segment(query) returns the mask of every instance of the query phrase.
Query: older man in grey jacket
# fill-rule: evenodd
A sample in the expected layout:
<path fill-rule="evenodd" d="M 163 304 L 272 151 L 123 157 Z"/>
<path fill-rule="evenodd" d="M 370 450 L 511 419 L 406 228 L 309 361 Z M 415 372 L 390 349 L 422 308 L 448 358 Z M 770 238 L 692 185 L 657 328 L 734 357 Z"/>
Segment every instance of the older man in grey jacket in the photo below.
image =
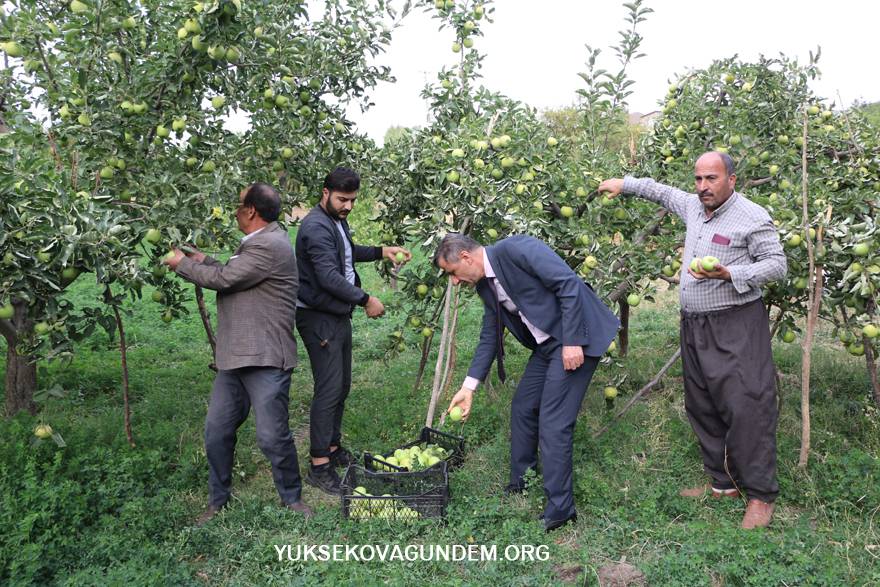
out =
<path fill-rule="evenodd" d="M 253 406 L 258 444 L 271 463 L 274 482 L 284 507 L 310 517 L 313 511 L 300 499 L 302 486 L 296 450 L 288 422 L 289 389 L 292 370 L 296 363 L 296 345 L 294 333 L 298 279 L 296 259 L 287 232 L 276 223 L 281 207 L 279 193 L 267 184 L 255 183 L 242 190 L 236 216 L 239 228 L 245 235 L 235 253 L 225 264 L 196 251 L 186 255 L 177 249 L 166 262 L 181 277 L 197 285 L 217 291 L 217 346 L 215 358 L 218 370 L 211 395 L 205 427 L 205 444 L 209 467 L 209 507 L 196 522 L 203 525 L 225 506 L 230 496 L 233 459 L 237 431 Z"/>

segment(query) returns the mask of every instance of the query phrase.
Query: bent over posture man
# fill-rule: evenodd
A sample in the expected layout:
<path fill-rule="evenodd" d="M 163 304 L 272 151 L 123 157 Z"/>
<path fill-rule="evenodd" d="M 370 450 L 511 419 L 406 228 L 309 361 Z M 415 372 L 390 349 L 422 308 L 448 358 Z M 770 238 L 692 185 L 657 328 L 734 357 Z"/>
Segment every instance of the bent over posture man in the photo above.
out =
<path fill-rule="evenodd" d="M 714 497 L 738 496 L 737 486 L 745 492 L 749 501 L 741 524 L 744 529 L 769 526 L 778 489 L 776 474 L 776 431 L 778 414 L 768 315 L 762 300 L 762 285 L 785 275 L 788 266 L 774 225 L 765 209 L 735 191 L 736 178 L 733 161 L 726 153 L 708 152 L 699 157 L 695 166 L 696 195 L 646 179 L 625 178 L 605 180 L 598 189 L 612 197 L 625 192 L 659 204 L 682 218 L 686 226 L 683 266 L 687 268 L 693 258 L 711 256 L 721 261 L 709 272 L 701 265 L 695 270 L 682 271 L 680 287 L 681 318 L 680 341 L 683 362 L 686 412 L 699 442 L 706 473 L 711 477 L 711 484 L 681 490 L 682 497 L 698 497 L 708 493 Z"/>
<path fill-rule="evenodd" d="M 492 363 L 496 358 L 500 379 L 505 380 L 503 364 L 503 331 L 506 327 L 519 342 L 533 351 L 511 402 L 511 469 L 507 493 L 523 491 L 525 472 L 536 467 L 540 448 L 546 504 L 543 515 L 545 531 L 550 531 L 577 519 L 573 496 L 572 460 L 574 427 L 584 395 L 601 356 L 615 337 L 619 324 L 617 318 L 586 284 L 545 243 L 528 236 L 512 236 L 486 248 L 464 234 L 447 234 L 434 256 L 435 265 L 447 273 L 454 282 L 474 285 L 484 304 L 483 322 L 478 345 L 462 388 L 454 396 L 449 407 L 460 406 L 465 419 L 469 414 L 475 389 L 488 374 Z"/>
<path fill-rule="evenodd" d="M 205 445 L 209 468 L 210 505 L 196 523 L 203 524 L 225 506 L 230 497 L 236 432 L 253 406 L 258 445 L 271 463 L 273 479 L 283 506 L 309 517 L 313 512 L 301 499 L 302 486 L 296 450 L 288 421 L 289 390 L 292 371 L 296 364 L 296 343 L 293 331 L 295 320 L 298 279 L 295 256 L 287 233 L 276 221 L 280 214 L 281 204 L 279 193 L 267 184 L 255 183 L 242 190 L 236 216 L 239 228 L 245 235 L 236 251 L 225 264 L 196 251 L 185 256 L 179 249 L 165 262 L 181 277 L 197 285 L 217 291 L 217 334 L 216 363 L 217 369 L 205 424 Z"/>

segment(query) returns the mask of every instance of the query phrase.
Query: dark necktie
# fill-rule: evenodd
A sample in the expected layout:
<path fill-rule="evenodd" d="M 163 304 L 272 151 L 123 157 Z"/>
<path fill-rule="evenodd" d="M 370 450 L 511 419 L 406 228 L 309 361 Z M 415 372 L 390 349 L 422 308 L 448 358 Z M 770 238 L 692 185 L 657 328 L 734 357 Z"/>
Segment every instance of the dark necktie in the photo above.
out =
<path fill-rule="evenodd" d="M 496 355 L 498 375 L 501 382 L 504 383 L 506 379 L 506 375 L 503 363 L 504 356 L 503 337 L 503 331 L 504 327 L 502 317 L 502 311 L 504 311 L 498 296 L 494 278 L 489 278 L 489 289 L 495 304 L 496 318 Z"/>

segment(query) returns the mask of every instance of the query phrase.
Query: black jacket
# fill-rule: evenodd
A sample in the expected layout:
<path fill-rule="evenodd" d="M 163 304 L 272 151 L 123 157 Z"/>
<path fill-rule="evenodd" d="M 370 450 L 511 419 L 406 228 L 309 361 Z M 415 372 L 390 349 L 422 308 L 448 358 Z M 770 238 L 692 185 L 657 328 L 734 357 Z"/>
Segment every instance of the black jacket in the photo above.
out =
<path fill-rule="evenodd" d="M 300 281 L 298 299 L 312 309 L 339 315 L 351 314 L 354 305 L 365 305 L 370 296 L 360 288 L 360 278 L 355 270 L 355 284 L 351 284 L 345 277 L 345 251 L 344 242 L 334 220 L 319 204 L 311 210 L 303 220 L 297 234 L 295 247 Z M 352 250 L 353 262 L 373 261 L 382 259 L 382 247 L 362 246 L 353 243 L 347 221 L 341 220 L 343 228 Z"/>

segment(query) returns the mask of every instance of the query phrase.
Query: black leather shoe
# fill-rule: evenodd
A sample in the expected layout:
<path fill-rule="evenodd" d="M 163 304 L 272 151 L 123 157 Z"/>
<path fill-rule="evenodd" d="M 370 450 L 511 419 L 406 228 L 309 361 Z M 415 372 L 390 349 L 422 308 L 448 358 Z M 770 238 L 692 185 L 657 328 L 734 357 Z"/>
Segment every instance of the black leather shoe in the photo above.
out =
<path fill-rule="evenodd" d="M 314 514 L 313 510 L 308 506 L 301 500 L 290 504 L 283 504 L 283 507 L 292 511 L 302 514 L 306 519 L 311 518 Z"/>
<path fill-rule="evenodd" d="M 344 468 L 356 462 L 354 455 L 344 447 L 339 446 L 336 451 L 331 452 L 330 457 L 330 461 L 335 468 Z"/>
<path fill-rule="evenodd" d="M 305 478 L 305 482 L 329 494 L 337 496 L 341 494 L 340 483 L 340 479 L 333 466 L 332 461 L 321 465 L 317 466 L 311 465 L 308 473 Z"/>
<path fill-rule="evenodd" d="M 549 533 L 565 525 L 569 522 L 577 522 L 577 513 L 573 513 L 570 517 L 560 520 L 553 520 L 549 521 L 545 519 L 544 524 L 545 532 Z"/>
<path fill-rule="evenodd" d="M 220 512 L 226 505 L 218 506 L 209 505 L 208 508 L 197 517 L 194 523 L 195 527 L 202 527 Z"/>
<path fill-rule="evenodd" d="M 524 491 L 524 487 L 520 485 L 512 484 L 514 483 L 510 483 L 505 486 L 502 493 L 506 496 L 522 494 Z"/>

